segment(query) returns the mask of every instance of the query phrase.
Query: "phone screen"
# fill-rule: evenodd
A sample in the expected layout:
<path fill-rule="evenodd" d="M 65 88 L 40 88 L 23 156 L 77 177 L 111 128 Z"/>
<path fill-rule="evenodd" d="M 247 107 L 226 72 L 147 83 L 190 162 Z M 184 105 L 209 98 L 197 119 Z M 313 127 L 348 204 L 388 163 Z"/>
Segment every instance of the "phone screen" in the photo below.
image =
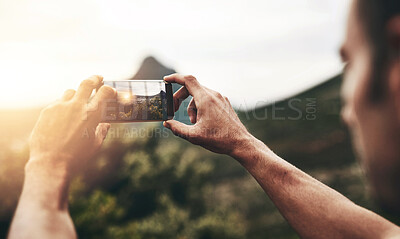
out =
<path fill-rule="evenodd" d="M 104 85 L 112 87 L 117 90 L 117 99 L 107 103 L 103 117 L 103 121 L 108 122 L 124 122 L 147 121 L 161 121 L 171 119 L 173 116 L 172 89 L 172 85 L 160 80 L 127 80 L 123 81 L 104 81 Z"/>

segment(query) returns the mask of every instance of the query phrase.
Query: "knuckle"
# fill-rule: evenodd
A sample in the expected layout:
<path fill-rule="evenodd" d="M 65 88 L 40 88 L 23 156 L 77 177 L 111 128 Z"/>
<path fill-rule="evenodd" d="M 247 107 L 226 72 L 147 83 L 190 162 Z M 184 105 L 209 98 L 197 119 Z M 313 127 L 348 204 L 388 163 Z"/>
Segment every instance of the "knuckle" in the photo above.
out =
<path fill-rule="evenodd" d="M 104 98 L 111 98 L 115 96 L 115 90 L 109 86 L 102 86 L 99 91 L 101 92 L 102 96 L 104 96 Z"/>
<path fill-rule="evenodd" d="M 215 92 L 215 96 L 219 99 L 224 99 L 224 98 L 221 93 L 217 92 Z"/>
<path fill-rule="evenodd" d="M 69 89 L 65 91 L 65 94 L 71 94 L 75 93 L 75 90 L 71 89 Z"/>
<path fill-rule="evenodd" d="M 90 79 L 85 79 L 87 80 L 82 81 L 79 88 L 85 89 L 89 89 L 93 87 L 94 84 L 93 83 Z"/>
<path fill-rule="evenodd" d="M 193 83 L 197 81 L 197 79 L 192 75 L 187 75 L 183 77 L 185 78 L 184 79 L 188 82 L 189 82 Z"/>
<path fill-rule="evenodd" d="M 214 109 L 214 107 L 218 104 L 217 100 L 213 97 L 211 97 L 208 101 L 207 99 L 206 105 L 210 110 Z M 209 112 L 208 110 L 207 112 Z M 212 112 L 211 110 L 210 112 Z"/>
<path fill-rule="evenodd" d="M 216 96 L 209 96 L 208 101 L 213 104 L 216 103 L 217 103 L 218 100 Z"/>

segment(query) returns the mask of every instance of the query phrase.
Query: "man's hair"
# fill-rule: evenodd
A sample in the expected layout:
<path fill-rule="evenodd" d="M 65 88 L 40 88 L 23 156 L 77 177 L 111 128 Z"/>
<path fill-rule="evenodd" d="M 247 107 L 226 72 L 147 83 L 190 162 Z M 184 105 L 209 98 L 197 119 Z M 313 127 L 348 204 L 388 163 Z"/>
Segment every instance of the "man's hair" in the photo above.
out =
<path fill-rule="evenodd" d="M 388 75 L 388 68 L 390 63 L 394 58 L 398 58 L 400 53 L 393 50 L 392 46 L 388 44 L 389 40 L 386 30 L 388 21 L 397 15 L 400 15 L 400 0 L 357 0 L 358 9 L 363 28 L 367 38 L 368 43 L 370 47 L 372 55 L 372 75 L 370 96 L 372 101 L 379 101 L 384 95 L 385 83 L 382 79 L 387 79 Z"/>

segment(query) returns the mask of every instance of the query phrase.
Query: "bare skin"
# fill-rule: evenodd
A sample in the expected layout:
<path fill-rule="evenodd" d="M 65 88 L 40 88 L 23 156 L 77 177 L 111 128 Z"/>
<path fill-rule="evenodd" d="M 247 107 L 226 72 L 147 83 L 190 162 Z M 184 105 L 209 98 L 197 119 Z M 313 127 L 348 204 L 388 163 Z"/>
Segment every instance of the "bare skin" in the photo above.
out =
<path fill-rule="evenodd" d="M 177 83 L 183 86 L 174 96 L 177 110 L 181 101 L 192 94 L 193 98 L 188 108 L 189 118 L 194 125 L 186 125 L 174 120 L 164 122 L 164 126 L 172 130 L 174 134 L 214 152 L 229 155 L 242 164 L 258 182 L 280 211 L 302 238 L 400 238 L 400 228 L 376 214 L 356 205 L 342 195 L 291 165 L 272 152 L 266 145 L 252 136 L 239 120 L 227 98 L 218 93 L 203 86 L 192 76 L 184 76 L 175 74 L 164 78 L 168 82 Z M 23 191 L 10 230 L 9 238 L 77 238 L 74 226 L 69 214 L 67 201 L 69 181 L 76 165 L 92 157 L 100 147 L 109 127 L 107 124 L 100 124 L 101 104 L 105 101 L 116 97 L 116 91 L 103 85 L 89 105 L 88 100 L 92 90 L 101 85 L 101 77 L 95 76 L 84 82 L 77 91 L 67 91 L 61 100 L 44 110 L 32 134 L 30 145 L 31 152 L 30 159 L 25 169 L 26 173 Z M 352 130 L 355 144 L 372 177 L 372 181 L 383 197 L 393 200 L 392 196 L 384 193 L 393 189 L 384 179 L 374 179 L 374 174 L 384 176 L 399 158 L 397 147 L 400 141 L 390 136 L 399 134 L 400 116 L 400 88 L 399 59 L 394 60 L 390 66 L 388 97 L 378 105 L 369 105 L 367 95 L 370 64 L 370 54 L 353 7 L 348 28 L 348 36 L 342 50 L 343 61 L 348 64 L 343 91 L 343 97 L 346 105 L 342 115 Z M 394 38 L 389 40 L 396 46 L 400 47 L 400 19 L 391 21 L 388 34 Z M 381 164 L 376 160 L 383 157 Z"/>
<path fill-rule="evenodd" d="M 390 60 L 386 79 L 381 79 L 385 91 L 384 96 L 379 102 L 371 102 L 369 94 L 370 90 L 371 71 L 373 68 L 371 61 L 371 50 L 366 40 L 363 36 L 362 25 L 358 19 L 354 9 L 357 2 L 356 0 L 353 5 L 353 14 L 350 15 L 349 24 L 347 32 L 347 38 L 341 49 L 341 55 L 343 60 L 346 64 L 345 71 L 344 83 L 342 87 L 342 97 L 345 104 L 342 111 L 342 115 L 352 134 L 353 144 L 356 153 L 368 176 L 374 196 L 383 204 L 392 210 L 396 210 L 400 213 L 400 188 L 398 183 L 400 179 L 399 175 L 400 167 L 400 152 L 399 148 L 400 142 L 400 84 L 400 51 L 399 47 L 400 25 L 400 16 L 395 17 L 388 22 L 387 30 L 388 40 L 387 44 L 392 52 L 398 52 L 397 56 Z"/>
<path fill-rule="evenodd" d="M 173 120 L 165 122 L 164 126 L 171 129 L 173 133 L 214 152 L 228 154 L 242 164 L 258 182 L 277 207 L 281 213 L 302 238 L 400 238 L 400 228 L 376 214 L 356 205 L 342 195 L 291 165 L 272 152 L 268 147 L 248 133 L 235 114 L 226 98 L 215 92 L 204 87 L 192 76 L 184 76 L 175 74 L 165 78 L 166 81 L 180 84 L 184 87 L 174 95 L 175 102 L 179 103 L 190 95 L 194 96 L 188 110 L 193 125 L 186 125 Z M 356 10 L 358 1 L 354 0 L 349 20 L 346 40 L 341 50 L 341 55 L 346 66 L 345 81 L 342 91 L 344 102 L 343 118 L 351 130 L 356 151 L 366 170 L 378 198 L 390 205 L 398 207 L 399 196 L 397 175 L 399 175 L 400 153 L 398 149 L 399 144 L 400 112 L 400 55 L 392 60 L 388 69 L 388 79 L 381 79 L 387 83 L 386 96 L 381 102 L 372 104 L 369 99 L 369 82 L 372 68 L 371 51 L 364 34 L 362 24 Z M 387 29 L 389 38 L 387 43 L 394 52 L 400 52 L 400 15 L 390 20 Z"/>
<path fill-rule="evenodd" d="M 370 211 L 356 205 L 342 195 L 311 177 L 288 163 L 275 154 L 263 143 L 252 136 L 241 123 L 235 113 L 227 99 L 216 92 L 201 86 L 193 76 L 184 76 L 176 74 L 163 78 L 168 82 L 182 84 L 181 90 L 175 93 L 174 97 L 178 103 L 192 94 L 194 103 L 189 105 L 190 118 L 194 125 L 186 125 L 175 120 L 165 121 L 164 126 L 171 129 L 173 133 L 193 143 L 215 152 L 229 155 L 242 164 L 257 181 L 274 203 L 282 214 L 301 237 L 307 238 L 394 238 L 400 235 L 400 228 L 385 219 Z"/>
<path fill-rule="evenodd" d="M 77 92 L 70 90 L 66 91 L 62 99 L 49 106 L 43 110 L 32 133 L 30 141 L 30 158 L 25 168 L 25 177 L 23 190 L 19 202 L 10 230 L 8 238 L 76 238 L 76 232 L 68 210 L 68 188 L 71 176 L 73 176 L 77 163 L 81 164 L 92 157 L 100 148 L 110 126 L 111 125 L 100 122 L 102 111 L 102 103 L 116 97 L 116 91 L 110 87 L 102 86 L 102 77 L 94 76 L 82 82 Z M 92 90 L 101 87 L 92 100 L 88 103 Z"/>

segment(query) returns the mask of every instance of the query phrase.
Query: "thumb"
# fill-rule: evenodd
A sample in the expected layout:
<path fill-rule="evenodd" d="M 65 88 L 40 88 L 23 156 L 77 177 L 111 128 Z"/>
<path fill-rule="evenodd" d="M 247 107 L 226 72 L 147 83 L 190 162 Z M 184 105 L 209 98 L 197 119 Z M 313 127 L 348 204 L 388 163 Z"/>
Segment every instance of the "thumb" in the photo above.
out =
<path fill-rule="evenodd" d="M 187 140 L 190 140 L 194 135 L 194 130 L 193 126 L 190 126 L 175 120 L 167 120 L 169 121 L 164 121 L 163 126 L 171 130 L 175 135 Z"/>
<path fill-rule="evenodd" d="M 95 134 L 96 141 L 96 145 L 99 147 L 101 146 L 104 140 L 105 139 L 109 129 L 111 125 L 108 123 L 101 123 L 97 126 Z"/>

